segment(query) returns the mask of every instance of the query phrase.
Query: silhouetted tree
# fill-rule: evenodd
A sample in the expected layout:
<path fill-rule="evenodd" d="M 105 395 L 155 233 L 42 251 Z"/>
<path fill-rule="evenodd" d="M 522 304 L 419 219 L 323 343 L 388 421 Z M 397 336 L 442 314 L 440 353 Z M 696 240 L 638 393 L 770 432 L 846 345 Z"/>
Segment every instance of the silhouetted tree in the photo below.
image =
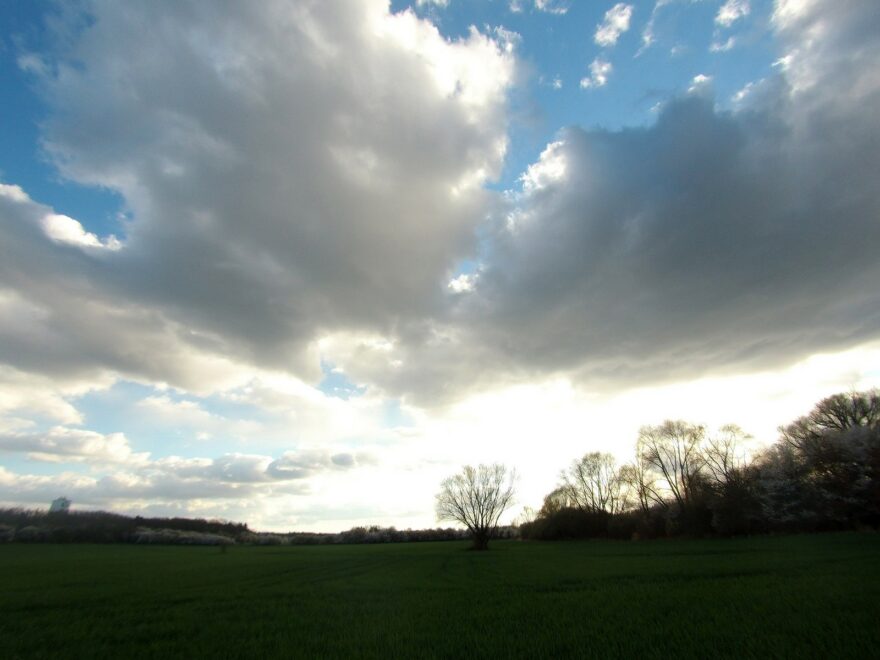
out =
<path fill-rule="evenodd" d="M 876 431 L 880 428 L 880 389 L 863 392 L 839 393 L 826 398 L 819 402 L 809 414 L 780 429 L 783 440 L 797 450 L 807 453 L 813 450 L 815 445 L 821 445 L 824 438 L 858 428 L 864 428 Z"/>
<path fill-rule="evenodd" d="M 569 469 L 562 474 L 562 486 L 576 507 L 586 511 L 614 514 L 619 512 L 623 509 L 622 489 L 623 485 L 618 472 L 614 456 L 608 453 L 592 452 L 573 462 Z"/>
<path fill-rule="evenodd" d="M 702 482 L 701 473 L 704 463 L 704 459 L 701 452 L 701 444 L 705 436 L 705 427 L 678 420 L 674 421 L 668 420 L 657 426 L 645 426 L 640 429 L 637 445 L 638 458 L 642 461 L 646 471 L 653 471 L 660 479 L 661 485 L 674 499 L 681 511 L 686 510 L 693 501 Z M 655 485 L 647 489 L 654 500 L 661 501 L 661 491 Z"/>
<path fill-rule="evenodd" d="M 493 465 L 465 466 L 459 474 L 449 477 L 442 482 L 440 491 L 436 496 L 436 511 L 438 520 L 449 520 L 461 523 L 468 529 L 472 537 L 474 550 L 486 550 L 490 539 L 496 532 L 501 515 L 513 503 L 515 472 L 500 464 Z"/>
<path fill-rule="evenodd" d="M 741 477 L 742 471 L 747 463 L 743 446 L 751 437 L 735 424 L 728 424 L 721 427 L 718 433 L 712 435 L 707 438 L 702 449 L 702 462 L 708 478 L 712 484 L 722 486 Z"/>
<path fill-rule="evenodd" d="M 711 531 L 711 513 L 708 499 L 710 491 L 706 474 L 703 447 L 706 434 L 705 427 L 681 421 L 667 421 L 657 426 L 645 426 L 640 429 L 637 444 L 637 456 L 642 472 L 641 487 L 651 500 L 666 510 L 667 534 L 682 532 L 701 535 Z"/>
<path fill-rule="evenodd" d="M 646 470 L 644 461 L 638 458 L 633 462 L 620 467 L 618 477 L 625 488 L 625 500 L 631 506 L 635 506 L 643 515 L 647 516 L 651 507 L 653 496 L 656 492 L 655 479 Z"/>
<path fill-rule="evenodd" d="M 745 534 L 760 529 L 762 517 L 760 500 L 758 495 L 755 470 L 749 467 L 743 444 L 752 438 L 734 423 L 720 427 L 718 432 L 707 437 L 702 447 L 703 471 L 705 479 L 707 505 L 711 512 L 711 526 L 714 531 L 723 535 Z"/>

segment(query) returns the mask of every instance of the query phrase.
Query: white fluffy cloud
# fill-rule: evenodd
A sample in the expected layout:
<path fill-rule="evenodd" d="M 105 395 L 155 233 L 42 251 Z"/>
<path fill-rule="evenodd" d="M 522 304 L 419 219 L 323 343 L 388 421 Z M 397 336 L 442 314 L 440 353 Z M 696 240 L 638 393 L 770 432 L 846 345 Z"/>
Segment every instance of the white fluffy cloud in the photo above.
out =
<path fill-rule="evenodd" d="M 0 365 L 0 419 L 18 417 L 25 419 L 36 417 L 66 424 L 77 424 L 83 421 L 81 413 L 71 404 L 69 399 L 83 395 L 94 389 L 107 387 L 114 381 L 112 376 L 99 374 L 91 378 L 80 380 L 76 379 L 52 378 L 15 369 L 5 365 Z M 34 311 L 19 299 L 13 298 L 10 305 L 9 295 L 4 301 L 4 296 L 0 293 L 0 312 L 17 315 Z"/>
<path fill-rule="evenodd" d="M 313 380 L 319 376 L 316 343 L 327 331 L 392 332 L 398 323 L 430 313 L 445 297 L 444 283 L 457 259 L 469 250 L 490 198 L 481 186 L 499 171 L 505 151 L 505 96 L 514 74 L 514 58 L 504 35 L 497 40 L 473 30 L 464 40 L 447 42 L 432 25 L 409 12 L 390 14 L 386 2 L 345 0 L 307 5 L 277 1 L 239 8 L 184 3 L 129 6 L 98 0 L 84 5 L 92 20 L 71 26 L 66 45 L 39 83 L 55 112 L 46 125 L 45 146 L 65 175 L 79 182 L 113 188 L 125 198 L 132 218 L 122 242 L 86 231 L 79 222 L 34 203 L 16 186 L 3 186 L 0 222 L 4 246 L 0 285 L 36 310 L 28 317 L 39 334 L 21 332 L 16 319 L 4 318 L 5 331 L 17 336 L 0 358 L 16 368 L 49 374 L 100 370 L 202 390 L 232 385 L 243 367 L 279 368 Z"/>
<path fill-rule="evenodd" d="M 614 46 L 621 35 L 629 30 L 631 17 L 633 12 L 633 6 L 625 3 L 617 3 L 605 13 L 603 21 L 597 27 L 594 36 L 594 40 L 597 45 L 604 47 Z"/>
<path fill-rule="evenodd" d="M 590 75 L 581 79 L 580 84 L 581 88 L 593 88 L 602 87 L 606 85 L 613 68 L 612 64 L 607 60 L 597 57 L 591 63 L 589 67 Z"/>
<path fill-rule="evenodd" d="M 143 464 L 147 459 L 148 454 L 133 452 L 129 442 L 122 433 L 103 434 L 88 430 L 58 426 L 43 433 L 25 432 L 0 433 L 0 452 L 13 452 L 24 453 L 32 460 L 56 463 L 87 463 L 98 466 L 105 465 Z"/>
<path fill-rule="evenodd" d="M 94 234 L 86 231 L 78 221 L 65 215 L 50 213 L 42 218 L 41 225 L 47 236 L 56 243 L 66 244 L 86 249 L 102 249 L 119 250 L 122 244 L 112 235 L 103 241 Z"/>
<path fill-rule="evenodd" d="M 727 0 L 719 9 L 715 18 L 715 23 L 722 27 L 729 27 L 735 22 L 748 16 L 751 10 L 751 8 L 748 0 Z"/>
<path fill-rule="evenodd" d="M 567 13 L 570 7 L 568 0 L 534 0 L 534 6 L 536 10 L 552 14 L 563 15 Z"/>

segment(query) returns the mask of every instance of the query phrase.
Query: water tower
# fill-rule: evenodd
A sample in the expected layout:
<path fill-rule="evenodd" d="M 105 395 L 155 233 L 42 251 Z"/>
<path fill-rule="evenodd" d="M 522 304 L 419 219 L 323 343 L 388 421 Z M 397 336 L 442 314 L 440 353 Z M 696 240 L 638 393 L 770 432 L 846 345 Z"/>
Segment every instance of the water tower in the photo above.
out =
<path fill-rule="evenodd" d="M 51 502 L 50 506 L 49 513 L 68 513 L 71 503 L 71 502 L 68 498 L 64 497 L 59 497 Z"/>

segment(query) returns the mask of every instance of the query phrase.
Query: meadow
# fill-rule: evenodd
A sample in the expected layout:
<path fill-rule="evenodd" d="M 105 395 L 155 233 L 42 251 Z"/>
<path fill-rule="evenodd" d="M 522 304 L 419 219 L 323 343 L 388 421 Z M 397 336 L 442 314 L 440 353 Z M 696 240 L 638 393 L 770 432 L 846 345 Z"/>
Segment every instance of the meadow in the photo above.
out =
<path fill-rule="evenodd" d="M 877 658 L 880 635 L 880 535 L 870 532 L 715 540 L 542 542 L 494 541 L 489 552 L 471 552 L 463 542 L 307 547 L 196 547 L 116 545 L 0 545 L 0 656 L 7 658 L 256 657 L 576 657 L 587 658 L 778 657 Z"/>

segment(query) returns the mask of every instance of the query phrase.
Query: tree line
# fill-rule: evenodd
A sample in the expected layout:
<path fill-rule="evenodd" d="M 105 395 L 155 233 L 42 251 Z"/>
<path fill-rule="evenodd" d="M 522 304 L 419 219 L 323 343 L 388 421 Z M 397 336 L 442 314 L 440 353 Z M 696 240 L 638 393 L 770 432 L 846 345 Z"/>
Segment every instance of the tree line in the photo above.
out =
<path fill-rule="evenodd" d="M 0 508 L 0 543 L 123 543 L 177 545 L 316 545 L 402 543 L 464 540 L 469 538 L 468 531 L 458 528 L 401 529 L 376 525 L 355 527 L 338 533 L 304 532 L 270 533 L 251 530 L 247 524 L 227 521 L 177 517 L 172 518 L 129 516 L 102 511 L 51 512 L 19 508 Z M 513 538 L 516 534 L 515 528 L 505 527 L 495 530 L 497 538 Z"/>
<path fill-rule="evenodd" d="M 54 543 L 152 543 L 214 545 L 224 545 L 244 540 L 252 535 L 246 523 L 178 517 L 169 518 L 128 516 L 103 511 L 51 512 L 18 508 L 0 509 L 0 542 L 15 541 L 29 543 L 49 542 Z"/>
<path fill-rule="evenodd" d="M 562 472 L 557 487 L 546 496 L 538 512 L 526 508 L 518 526 L 521 538 L 547 540 L 602 537 L 624 539 L 655 538 L 665 536 L 728 536 L 759 533 L 838 530 L 880 525 L 880 391 L 876 390 L 836 394 L 820 401 L 810 413 L 781 428 L 778 442 L 750 457 L 745 446 L 750 437 L 738 425 L 729 424 L 710 434 L 704 426 L 675 419 L 639 429 L 634 460 L 620 466 L 612 453 L 587 452 Z M 498 520 L 513 501 L 515 472 L 500 464 L 469 466 L 443 482 L 435 500 L 438 520 L 454 520 L 468 528 L 475 549 L 484 551 L 498 528 Z"/>
<path fill-rule="evenodd" d="M 588 452 L 562 472 L 558 486 L 544 498 L 542 507 L 519 526 L 523 538 L 545 539 L 601 537 L 618 538 L 649 538 L 679 535 L 694 536 L 837 530 L 880 525 L 880 390 L 836 394 L 820 401 L 808 414 L 779 429 L 779 439 L 768 448 L 750 457 L 744 448 L 749 436 L 737 425 L 727 425 L 712 434 L 703 426 L 682 421 L 668 421 L 639 430 L 633 461 L 619 466 L 610 453 Z"/>

